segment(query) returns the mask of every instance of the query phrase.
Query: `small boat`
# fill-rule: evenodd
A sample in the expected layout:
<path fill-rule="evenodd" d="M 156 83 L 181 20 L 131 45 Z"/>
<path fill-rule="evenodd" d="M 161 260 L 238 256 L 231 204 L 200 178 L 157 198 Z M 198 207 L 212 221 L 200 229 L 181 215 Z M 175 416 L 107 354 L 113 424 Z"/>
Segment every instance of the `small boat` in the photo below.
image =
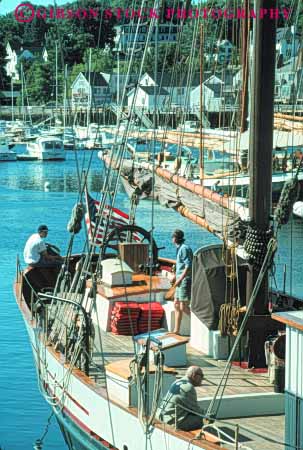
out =
<path fill-rule="evenodd" d="M 35 142 L 27 143 L 27 152 L 25 155 L 21 155 L 22 158 L 26 155 L 35 159 L 42 160 L 65 160 L 66 158 L 63 145 L 63 141 L 57 137 L 49 136 L 40 136 Z"/>
<path fill-rule="evenodd" d="M 10 151 L 8 144 L 7 145 L 6 141 L 1 141 L 0 144 L 0 162 L 11 161 L 16 161 L 17 159 L 16 154 L 17 153 L 11 150 Z"/>
<path fill-rule="evenodd" d="M 293 208 L 293 215 L 299 218 L 303 219 L 303 201 L 298 201 L 294 203 Z"/>

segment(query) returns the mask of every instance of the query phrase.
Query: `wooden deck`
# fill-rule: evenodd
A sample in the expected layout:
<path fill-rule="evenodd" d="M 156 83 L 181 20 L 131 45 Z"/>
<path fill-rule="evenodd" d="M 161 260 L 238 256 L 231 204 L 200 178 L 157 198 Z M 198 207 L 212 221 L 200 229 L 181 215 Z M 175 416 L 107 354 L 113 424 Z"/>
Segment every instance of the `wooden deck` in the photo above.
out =
<path fill-rule="evenodd" d="M 256 450 L 282 450 L 283 446 L 276 443 L 267 441 L 251 433 L 255 432 L 266 437 L 282 442 L 284 441 L 284 415 L 268 416 L 233 419 L 225 420 L 223 424 L 216 422 L 223 431 L 234 437 L 235 423 L 240 425 L 240 437 L 239 441 L 249 449 Z M 111 362 L 131 358 L 134 354 L 134 346 L 131 337 L 127 336 L 118 336 L 111 333 L 102 332 L 103 352 L 103 357 L 99 354 L 94 354 L 94 361 L 98 364 L 99 370 L 91 366 L 91 376 L 94 380 L 103 385 L 105 381 L 103 367 Z M 181 377 L 185 375 L 186 370 L 189 365 L 197 365 L 203 368 L 205 378 L 202 386 L 197 388 L 198 398 L 211 397 L 215 392 L 220 380 L 225 365 L 225 361 L 218 361 L 208 357 L 195 350 L 188 343 L 187 348 L 187 353 L 188 363 L 187 367 L 177 368 L 177 377 Z M 256 373 L 234 366 L 231 370 L 225 390 L 223 395 L 235 395 L 274 392 L 273 385 L 270 384 L 267 373 Z M 242 426 L 252 431 L 250 432 L 241 427 Z"/>

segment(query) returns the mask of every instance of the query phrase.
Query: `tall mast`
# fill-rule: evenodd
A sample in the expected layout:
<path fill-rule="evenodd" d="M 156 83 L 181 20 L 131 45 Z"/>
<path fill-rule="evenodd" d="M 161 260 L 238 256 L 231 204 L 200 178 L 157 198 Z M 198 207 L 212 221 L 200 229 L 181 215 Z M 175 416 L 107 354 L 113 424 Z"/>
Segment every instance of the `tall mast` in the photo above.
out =
<path fill-rule="evenodd" d="M 55 100 L 56 114 L 57 116 L 58 108 L 58 44 L 56 40 L 55 45 Z"/>
<path fill-rule="evenodd" d="M 276 21 L 266 16 L 262 19 L 258 18 L 254 20 L 255 28 L 253 47 L 252 82 L 252 92 L 250 105 L 250 133 L 249 158 L 250 186 L 249 205 L 250 217 L 258 229 L 266 231 L 269 227 L 269 220 L 271 212 L 272 192 L 272 159 L 273 137 L 274 94 L 275 72 L 275 55 Z M 255 317 L 254 323 L 249 332 L 249 367 L 265 367 L 264 342 L 266 334 L 265 325 L 257 328 L 259 318 Z M 268 314 L 267 304 L 268 300 L 268 275 L 266 275 L 256 298 L 254 311 L 254 315 L 264 315 Z M 277 0 L 255 0 L 255 11 L 269 11 L 276 8 Z M 250 266 L 247 281 L 247 295 L 250 297 L 260 270 Z"/>
<path fill-rule="evenodd" d="M 246 14 L 246 18 L 242 20 L 241 24 L 242 28 L 242 53 L 241 57 L 242 61 L 242 81 L 241 110 L 241 115 L 240 128 L 241 134 L 248 129 L 247 117 L 248 113 L 248 96 L 249 62 L 249 32 L 250 18 L 248 17 L 249 7 L 249 0 L 243 0 L 243 8 Z"/>

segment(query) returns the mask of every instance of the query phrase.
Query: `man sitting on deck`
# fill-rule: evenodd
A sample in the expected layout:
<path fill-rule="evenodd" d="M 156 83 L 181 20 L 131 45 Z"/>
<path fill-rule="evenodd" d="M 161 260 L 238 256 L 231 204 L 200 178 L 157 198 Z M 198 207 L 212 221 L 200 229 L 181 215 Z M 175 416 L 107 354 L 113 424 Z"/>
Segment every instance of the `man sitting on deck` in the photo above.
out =
<path fill-rule="evenodd" d="M 179 430 L 189 431 L 202 428 L 203 424 L 203 420 L 201 416 L 202 412 L 197 401 L 197 395 L 195 387 L 200 386 L 204 377 L 202 369 L 196 366 L 190 366 L 186 372 L 186 376 L 174 382 L 167 393 L 157 413 L 158 419 L 170 425 L 175 425 Z"/>
<path fill-rule="evenodd" d="M 37 232 L 30 236 L 26 243 L 24 250 L 24 259 L 27 264 L 31 267 L 58 267 L 63 262 L 63 258 L 59 255 L 52 255 L 48 253 L 46 245 L 44 239 L 48 233 L 48 227 L 45 225 L 39 225 Z"/>

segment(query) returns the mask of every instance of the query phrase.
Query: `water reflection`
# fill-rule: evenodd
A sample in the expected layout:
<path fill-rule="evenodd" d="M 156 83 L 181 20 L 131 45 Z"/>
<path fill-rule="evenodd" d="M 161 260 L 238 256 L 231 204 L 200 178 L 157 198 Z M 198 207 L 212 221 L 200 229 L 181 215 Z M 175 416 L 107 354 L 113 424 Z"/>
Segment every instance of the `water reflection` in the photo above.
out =
<path fill-rule="evenodd" d="M 0 185 L 11 189 L 26 190 L 44 190 L 47 183 L 48 191 L 53 192 L 79 192 L 79 181 L 77 172 L 81 173 L 85 170 L 88 175 L 87 180 L 88 190 L 96 192 L 100 191 L 103 185 L 105 170 L 103 162 L 99 160 L 96 153 L 84 152 L 78 152 L 76 156 L 74 152 L 68 152 L 66 161 L 59 162 L 19 161 L 12 163 L 7 163 L 1 164 Z"/>

